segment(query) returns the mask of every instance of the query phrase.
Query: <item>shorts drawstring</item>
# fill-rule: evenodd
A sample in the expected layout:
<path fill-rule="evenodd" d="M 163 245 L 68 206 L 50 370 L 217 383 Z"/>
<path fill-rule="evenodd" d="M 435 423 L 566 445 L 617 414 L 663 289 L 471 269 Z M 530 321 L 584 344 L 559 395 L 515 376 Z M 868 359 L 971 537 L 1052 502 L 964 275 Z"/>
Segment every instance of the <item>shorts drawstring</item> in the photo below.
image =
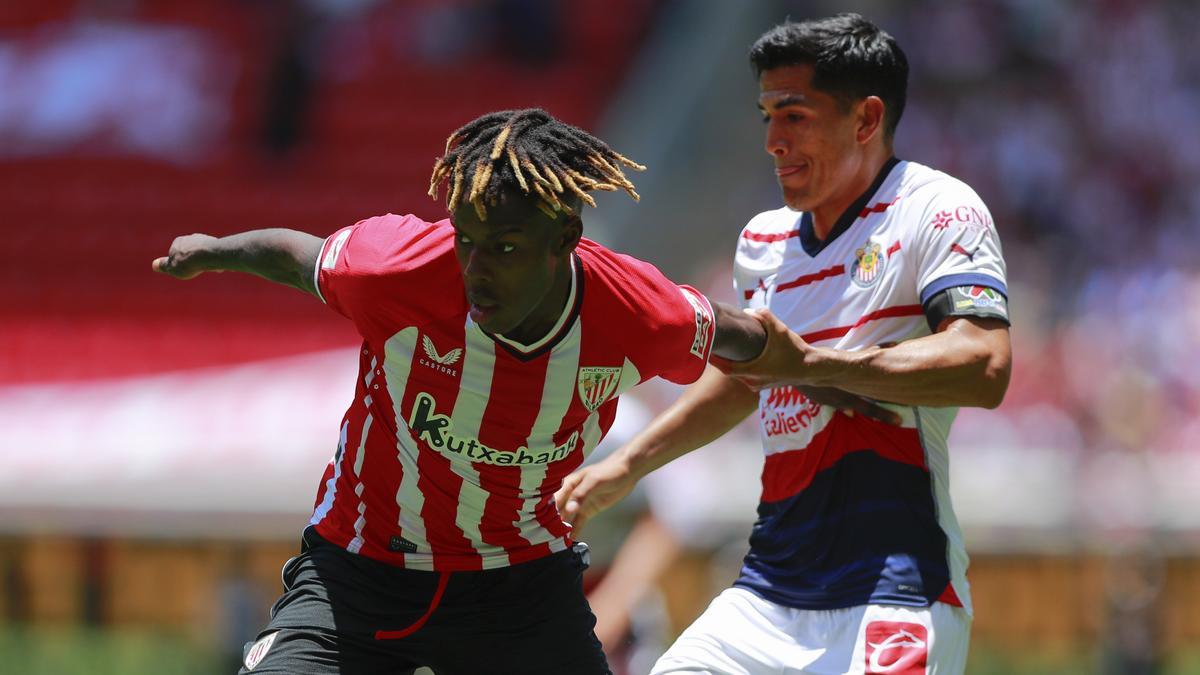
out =
<path fill-rule="evenodd" d="M 451 572 L 441 572 L 439 578 L 438 585 L 429 607 L 423 616 L 422 616 L 409 626 L 401 630 L 386 631 L 382 630 L 376 631 L 375 636 L 375 640 L 391 640 L 404 638 L 421 628 L 438 606 L 449 580 Z"/>

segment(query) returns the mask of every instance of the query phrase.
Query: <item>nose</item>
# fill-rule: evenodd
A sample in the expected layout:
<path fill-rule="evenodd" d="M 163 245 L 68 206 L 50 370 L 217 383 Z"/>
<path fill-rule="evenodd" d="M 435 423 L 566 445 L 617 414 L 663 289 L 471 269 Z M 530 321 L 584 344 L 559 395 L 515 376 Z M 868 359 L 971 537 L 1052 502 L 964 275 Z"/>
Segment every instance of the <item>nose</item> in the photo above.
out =
<path fill-rule="evenodd" d="M 466 255 L 462 269 L 462 273 L 465 280 L 472 284 L 479 284 L 491 282 L 492 277 L 492 267 L 487 255 L 478 248 L 473 247 Z"/>
<path fill-rule="evenodd" d="M 767 125 L 765 144 L 765 149 L 767 153 L 775 157 L 784 157 L 787 153 L 787 141 L 785 135 L 778 131 L 778 127 L 773 121 L 769 121 Z"/>

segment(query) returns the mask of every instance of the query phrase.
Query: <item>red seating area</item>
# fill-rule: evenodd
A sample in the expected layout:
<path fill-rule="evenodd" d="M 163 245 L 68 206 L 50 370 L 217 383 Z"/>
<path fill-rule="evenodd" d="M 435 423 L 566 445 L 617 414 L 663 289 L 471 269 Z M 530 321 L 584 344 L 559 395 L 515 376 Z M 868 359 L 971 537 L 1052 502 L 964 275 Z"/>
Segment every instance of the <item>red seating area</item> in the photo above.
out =
<path fill-rule="evenodd" d="M 0 315 L 0 384 L 123 376 L 281 356 L 354 343 L 351 325 L 299 293 L 237 275 L 210 275 L 185 283 L 151 273 L 150 260 L 165 253 L 174 236 L 198 231 L 218 235 L 259 227 L 291 227 L 322 235 L 364 217 L 387 212 L 413 212 L 432 219 L 445 212 L 425 195 L 429 171 L 450 131 L 477 115 L 494 109 L 540 106 L 572 123 L 591 128 L 620 80 L 654 8 L 654 0 L 578 0 L 563 4 L 563 51 L 550 67 L 524 65 L 481 51 L 449 64 L 431 64 L 404 56 L 394 43 L 416 3 L 385 3 L 325 41 L 321 61 L 336 66 L 351 58 L 354 72 L 319 78 L 304 143 L 283 159 L 269 158 L 255 138 L 262 121 L 269 56 L 279 33 L 267 3 L 182 1 L 147 3 L 121 20 L 198 27 L 214 38 L 237 65 L 230 132 L 200 165 L 181 167 L 155 160 L 98 152 L 87 143 L 66 153 L 0 161 L 0 281 L 7 291 Z M 6 3 L 0 10 L 0 40 L 22 40 L 57 23 L 77 20 L 75 1 L 50 0 L 37 3 Z"/>

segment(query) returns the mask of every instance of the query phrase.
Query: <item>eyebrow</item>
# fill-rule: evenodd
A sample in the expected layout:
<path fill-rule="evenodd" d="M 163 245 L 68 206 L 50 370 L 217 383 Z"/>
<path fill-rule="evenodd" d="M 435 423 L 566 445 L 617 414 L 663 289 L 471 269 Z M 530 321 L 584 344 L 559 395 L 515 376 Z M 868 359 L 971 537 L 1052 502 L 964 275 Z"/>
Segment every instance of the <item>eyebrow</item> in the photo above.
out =
<path fill-rule="evenodd" d="M 808 101 L 804 96 L 797 94 L 786 94 L 776 98 L 772 97 L 769 102 L 773 108 L 777 110 L 783 108 L 795 105 L 805 105 Z M 758 109 L 766 111 L 766 106 L 760 101 L 757 105 Z"/>
<path fill-rule="evenodd" d="M 519 226 L 514 225 L 498 230 L 487 232 L 485 236 L 494 237 L 510 234 L 523 234 L 526 230 Z M 456 232 L 467 234 L 457 225 L 453 225 Z"/>
<path fill-rule="evenodd" d="M 525 233 L 525 228 L 518 226 L 511 226 L 492 233 L 493 236 L 500 236 L 513 233 Z"/>

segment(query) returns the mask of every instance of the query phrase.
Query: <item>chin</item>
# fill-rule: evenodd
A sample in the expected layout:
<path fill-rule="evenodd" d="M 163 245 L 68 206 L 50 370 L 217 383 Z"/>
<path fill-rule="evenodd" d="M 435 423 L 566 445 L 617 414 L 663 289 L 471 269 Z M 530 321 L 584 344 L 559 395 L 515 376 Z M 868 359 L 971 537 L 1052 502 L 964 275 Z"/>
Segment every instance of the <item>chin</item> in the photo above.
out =
<path fill-rule="evenodd" d="M 503 335 L 512 329 L 512 327 L 507 321 L 492 319 L 478 324 L 486 333 L 497 334 Z"/>
<path fill-rule="evenodd" d="M 782 191 L 783 202 L 794 211 L 809 211 L 814 205 L 812 196 L 808 191 L 790 190 L 784 187 Z"/>
<path fill-rule="evenodd" d="M 813 206 L 812 200 L 806 199 L 799 199 L 789 198 L 785 194 L 784 201 L 788 208 L 797 212 L 804 212 L 812 210 Z"/>
<path fill-rule="evenodd" d="M 511 339 L 511 333 L 517 332 L 520 327 L 520 322 L 515 322 L 506 317 L 495 317 L 485 325 L 480 325 L 488 332 L 494 334 L 502 335 Z"/>

